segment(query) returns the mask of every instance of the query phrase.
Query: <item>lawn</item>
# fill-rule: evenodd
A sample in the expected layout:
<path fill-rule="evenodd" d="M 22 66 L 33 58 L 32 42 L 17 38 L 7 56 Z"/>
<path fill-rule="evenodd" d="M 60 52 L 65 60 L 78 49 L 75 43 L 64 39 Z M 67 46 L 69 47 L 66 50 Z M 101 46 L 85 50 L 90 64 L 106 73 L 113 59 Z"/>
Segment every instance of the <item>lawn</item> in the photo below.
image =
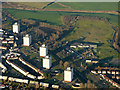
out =
<path fill-rule="evenodd" d="M 114 56 L 112 57 L 117 58 L 118 56 L 117 50 L 116 52 L 111 46 L 110 48 L 111 44 L 109 42 L 110 39 L 111 41 L 115 32 L 109 24 L 102 21 L 91 20 L 89 19 L 90 20 L 86 19 L 82 19 L 78 21 L 77 21 L 76 25 L 73 31 L 64 38 L 63 39 L 62 41 L 75 41 L 76 39 L 76 42 L 80 41 L 79 39 L 84 37 L 85 39 L 84 38 L 83 42 L 91 42 L 96 43 L 100 42 L 98 43 L 103 43 L 103 45 L 98 47 L 98 51 L 97 55 L 101 58 L 100 59 L 108 58 L 106 57 L 110 57 Z"/>

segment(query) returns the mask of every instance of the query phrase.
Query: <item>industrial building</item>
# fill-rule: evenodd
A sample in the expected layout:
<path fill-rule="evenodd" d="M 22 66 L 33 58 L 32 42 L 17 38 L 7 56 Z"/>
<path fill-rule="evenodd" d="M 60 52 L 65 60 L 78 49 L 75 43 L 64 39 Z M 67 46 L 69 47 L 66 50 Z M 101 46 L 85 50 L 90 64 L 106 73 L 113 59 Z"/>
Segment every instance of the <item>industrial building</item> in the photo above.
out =
<path fill-rule="evenodd" d="M 20 31 L 20 23 L 19 25 L 16 21 L 13 25 L 13 33 L 19 33 Z"/>
<path fill-rule="evenodd" d="M 40 48 L 40 57 L 46 57 L 46 56 L 48 53 L 48 45 L 47 47 L 44 43 Z"/>
<path fill-rule="evenodd" d="M 47 69 L 51 69 L 50 68 L 52 64 L 52 62 L 51 64 L 52 60 L 51 56 L 45 56 L 47 57 L 43 58 L 43 67 Z"/>
<path fill-rule="evenodd" d="M 73 79 L 73 68 L 69 67 L 68 66 L 66 70 L 64 70 L 64 81 L 67 82 L 71 82 Z"/>
<path fill-rule="evenodd" d="M 31 35 L 27 34 L 26 34 L 24 38 L 23 36 L 23 45 L 26 46 L 30 46 L 31 42 Z"/>

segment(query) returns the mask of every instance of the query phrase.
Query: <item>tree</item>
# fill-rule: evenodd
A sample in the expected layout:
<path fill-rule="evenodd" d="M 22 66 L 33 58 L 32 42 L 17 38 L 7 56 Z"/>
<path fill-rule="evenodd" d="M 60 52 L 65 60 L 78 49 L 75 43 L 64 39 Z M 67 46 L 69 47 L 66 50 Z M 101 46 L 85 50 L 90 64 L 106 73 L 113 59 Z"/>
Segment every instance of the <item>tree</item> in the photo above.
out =
<path fill-rule="evenodd" d="M 87 88 L 91 88 L 91 83 L 89 79 L 87 82 Z"/>
<path fill-rule="evenodd" d="M 70 64 L 66 61 L 64 64 L 64 68 L 68 67 L 69 65 Z"/>
<path fill-rule="evenodd" d="M 63 66 L 63 62 L 64 61 L 60 60 L 59 65 L 62 66 Z"/>
<path fill-rule="evenodd" d="M 49 73 L 47 78 L 50 79 L 51 79 L 51 73 L 50 75 Z"/>

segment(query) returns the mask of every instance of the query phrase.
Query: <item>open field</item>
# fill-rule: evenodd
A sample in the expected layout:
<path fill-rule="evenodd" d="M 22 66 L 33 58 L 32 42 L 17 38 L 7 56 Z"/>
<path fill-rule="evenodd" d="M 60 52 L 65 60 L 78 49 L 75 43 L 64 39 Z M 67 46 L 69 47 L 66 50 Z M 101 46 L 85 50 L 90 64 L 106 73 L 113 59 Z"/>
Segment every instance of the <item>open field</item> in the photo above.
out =
<path fill-rule="evenodd" d="M 37 8 L 41 9 L 49 3 L 50 2 L 18 2 L 20 3 L 16 2 L 19 4 L 31 7 L 36 8 Z"/>
<path fill-rule="evenodd" d="M 87 11 L 91 10 L 96 11 L 100 10 L 101 12 L 101 10 L 112 11 L 118 11 L 118 3 L 116 2 L 58 2 L 56 3 L 57 2 L 53 3 L 47 6 L 46 9 L 68 9 L 83 10 L 89 10 Z M 33 3 L 29 2 L 20 2 L 19 4 L 25 5 L 30 7 L 39 8 L 41 9 L 42 8 L 48 4 L 49 3 L 51 2 L 31 2 Z"/>
<path fill-rule="evenodd" d="M 87 11 L 91 10 L 95 11 L 102 10 L 114 11 L 118 11 L 118 3 L 116 2 L 76 2 L 78 3 L 74 2 L 59 2 L 64 5 L 69 6 L 73 9 L 80 10 L 89 10 Z"/>
<path fill-rule="evenodd" d="M 46 9 L 69 9 L 69 6 L 67 6 L 58 2 L 56 2 L 46 7 Z"/>
<path fill-rule="evenodd" d="M 3 11 L 5 11 L 9 13 L 15 18 L 19 20 L 20 19 L 32 19 L 30 20 L 35 19 L 33 20 L 38 19 L 36 20 L 46 22 L 51 24 L 62 25 L 62 20 L 61 16 L 67 15 L 78 16 L 93 16 L 97 17 L 95 16 L 99 17 L 103 17 L 109 19 L 109 22 L 117 26 L 118 26 L 118 16 L 116 15 L 110 14 L 100 13 L 102 14 L 94 13 L 88 13 L 74 12 L 65 12 L 61 11 L 63 12 L 57 11 L 37 11 L 23 10 L 11 9 L 3 8 Z"/>
<path fill-rule="evenodd" d="M 80 41 L 80 37 L 81 39 L 84 38 L 84 40 L 82 41 L 86 42 L 101 43 L 103 43 L 103 45 L 98 47 L 98 52 L 97 54 L 100 58 L 101 59 L 109 57 L 110 57 L 114 56 L 112 57 L 117 58 L 118 56 L 118 52 L 116 51 L 111 47 L 110 47 L 111 45 L 109 40 L 112 40 L 113 36 L 115 32 L 109 24 L 102 21 L 91 20 L 87 19 L 82 19 L 78 21 L 77 22 L 75 28 L 72 32 L 65 37 L 64 37 L 62 41 L 78 41 L 76 42 Z"/>

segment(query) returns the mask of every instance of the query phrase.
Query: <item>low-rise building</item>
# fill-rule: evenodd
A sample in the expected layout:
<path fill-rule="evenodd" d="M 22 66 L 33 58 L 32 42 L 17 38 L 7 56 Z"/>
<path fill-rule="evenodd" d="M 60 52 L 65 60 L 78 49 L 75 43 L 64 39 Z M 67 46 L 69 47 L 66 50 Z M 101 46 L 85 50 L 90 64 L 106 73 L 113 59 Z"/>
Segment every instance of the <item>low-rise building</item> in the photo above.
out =
<path fill-rule="evenodd" d="M 97 74 L 96 70 L 92 70 L 90 71 L 94 74 Z"/>
<path fill-rule="evenodd" d="M 0 75 L 0 81 L 2 79 L 3 80 L 7 80 L 8 76 L 4 76 Z"/>
<path fill-rule="evenodd" d="M 49 87 L 49 83 L 46 83 L 40 82 L 40 86 L 45 87 Z"/>
<path fill-rule="evenodd" d="M 98 70 L 98 74 L 101 74 L 101 70 Z"/>
<path fill-rule="evenodd" d="M 28 74 L 27 77 L 34 79 L 37 77 L 31 74 Z"/>
<path fill-rule="evenodd" d="M 102 70 L 102 74 L 106 74 L 106 71 L 104 70 Z"/>
<path fill-rule="evenodd" d="M 0 46 L 0 49 L 6 50 L 7 48 L 8 47 Z"/>
<path fill-rule="evenodd" d="M 25 70 L 13 63 L 12 63 L 8 60 L 6 60 L 6 62 L 18 71 L 24 75 L 27 76 L 29 72 L 25 71 Z"/>
<path fill-rule="evenodd" d="M 112 71 L 112 74 L 115 74 L 115 71 Z"/>
<path fill-rule="evenodd" d="M 7 44 L 7 41 L 3 40 L 2 43 L 3 44 Z"/>
<path fill-rule="evenodd" d="M 111 71 L 107 71 L 108 74 L 111 74 Z"/>
<path fill-rule="evenodd" d="M 30 84 L 39 85 L 39 82 L 38 81 L 34 81 L 30 80 Z"/>
<path fill-rule="evenodd" d="M 52 85 L 52 88 L 58 89 L 59 87 L 59 85 Z"/>
<path fill-rule="evenodd" d="M 120 72 L 118 71 L 116 71 L 116 74 L 120 74 Z"/>
<path fill-rule="evenodd" d="M 93 61 L 91 59 L 87 59 L 86 62 L 87 63 L 91 63 Z"/>

